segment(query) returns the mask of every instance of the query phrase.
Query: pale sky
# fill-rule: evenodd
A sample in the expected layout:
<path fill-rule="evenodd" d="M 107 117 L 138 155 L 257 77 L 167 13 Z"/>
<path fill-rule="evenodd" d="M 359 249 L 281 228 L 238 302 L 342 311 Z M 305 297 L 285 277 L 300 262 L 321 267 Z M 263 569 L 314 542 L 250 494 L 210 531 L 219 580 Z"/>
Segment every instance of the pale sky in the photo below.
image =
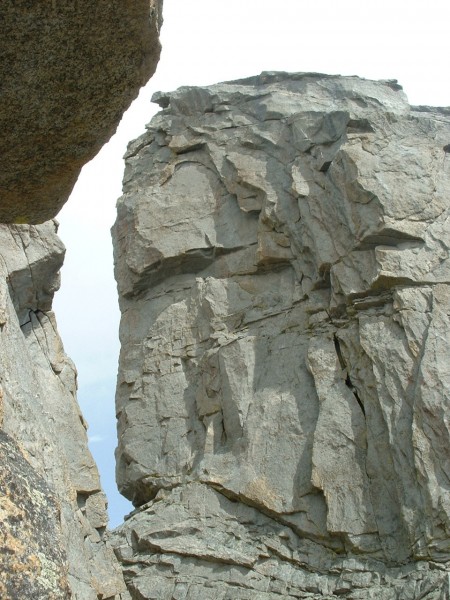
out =
<path fill-rule="evenodd" d="M 90 447 L 99 466 L 103 485 L 109 499 L 111 527 L 118 525 L 133 507 L 116 492 L 114 480 L 116 436 L 114 410 L 114 394 L 119 346 L 118 339 L 119 316 L 109 229 L 115 220 L 115 203 L 121 192 L 124 153 L 128 142 L 140 135 L 158 108 L 149 102 L 156 90 L 170 91 L 184 85 L 205 85 L 257 74 L 265 70 L 306 71 L 359 76 L 372 79 L 397 79 L 414 105 L 450 106 L 450 79 L 447 71 L 449 7 L 448 0 L 319 0 L 164 0 L 164 22 L 161 38 L 163 49 L 157 72 L 125 115 L 116 134 L 91 163 L 85 166 L 70 199 L 57 218 L 60 222 L 60 235 L 68 250 L 62 273 L 62 288 L 56 295 L 54 307 L 65 349 L 77 365 L 79 376 L 79 401 L 89 425 Z"/>

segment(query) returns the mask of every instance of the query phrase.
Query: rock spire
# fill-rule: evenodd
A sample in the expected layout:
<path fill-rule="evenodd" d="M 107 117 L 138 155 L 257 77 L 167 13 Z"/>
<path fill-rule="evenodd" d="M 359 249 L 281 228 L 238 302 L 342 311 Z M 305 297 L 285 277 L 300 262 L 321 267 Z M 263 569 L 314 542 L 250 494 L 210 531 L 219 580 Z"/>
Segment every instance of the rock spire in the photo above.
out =
<path fill-rule="evenodd" d="M 257 77 L 200 88 L 187 87 L 154 97 L 162 108 L 141 137 L 129 145 L 123 191 L 113 232 L 121 312 L 121 353 L 117 395 L 119 438 L 117 473 L 120 490 L 135 503 L 136 511 L 115 534 L 113 540 L 132 598 L 167 600 L 318 598 L 444 600 L 449 594 L 450 535 L 449 456 L 450 379 L 448 366 L 450 294 L 450 163 L 446 149 L 450 141 L 450 109 L 411 107 L 397 82 L 311 74 L 265 73 Z"/>

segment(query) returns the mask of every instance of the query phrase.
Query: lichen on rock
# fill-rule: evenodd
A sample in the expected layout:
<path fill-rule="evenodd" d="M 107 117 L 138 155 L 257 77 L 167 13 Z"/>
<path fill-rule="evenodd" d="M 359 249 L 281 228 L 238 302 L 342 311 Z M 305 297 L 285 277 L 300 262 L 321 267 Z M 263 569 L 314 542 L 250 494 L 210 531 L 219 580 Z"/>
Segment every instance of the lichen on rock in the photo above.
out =
<path fill-rule="evenodd" d="M 59 599 L 64 600 L 70 596 L 67 574 L 68 568 L 66 555 L 60 529 L 60 511 L 57 499 L 43 477 L 39 475 L 25 458 L 12 438 L 0 430 L 0 456 L 1 460 L 0 483 L 0 597 L 5 599 L 38 598 L 53 600 Z"/>

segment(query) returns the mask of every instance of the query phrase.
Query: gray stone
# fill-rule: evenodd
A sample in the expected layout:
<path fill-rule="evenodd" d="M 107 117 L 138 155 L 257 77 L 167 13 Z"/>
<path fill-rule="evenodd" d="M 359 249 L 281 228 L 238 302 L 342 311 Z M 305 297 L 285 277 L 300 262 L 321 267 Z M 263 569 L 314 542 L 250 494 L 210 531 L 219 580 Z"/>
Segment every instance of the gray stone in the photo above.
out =
<path fill-rule="evenodd" d="M 443 149 L 450 140 L 450 110 L 410 107 L 398 83 L 312 74 L 267 73 L 245 80 L 155 95 L 163 110 L 152 120 L 146 133 L 128 147 L 123 192 L 113 233 L 121 312 L 121 353 L 116 401 L 119 426 L 117 473 L 119 487 L 138 509 L 111 537 L 133 599 L 237 599 L 316 598 L 445 600 L 449 594 L 450 534 L 449 457 L 449 260 L 450 164 Z"/>
<path fill-rule="evenodd" d="M 72 597 L 77 600 L 120 599 L 125 592 L 124 582 L 113 553 L 103 539 L 107 519 L 105 498 L 101 488 L 97 468 L 87 446 L 86 424 L 81 414 L 76 398 L 76 369 L 65 353 L 57 331 L 55 318 L 51 308 L 53 295 L 59 286 L 59 273 L 65 250 L 56 233 L 56 222 L 49 222 L 39 226 L 17 225 L 0 225 L 0 353 L 1 429 L 20 449 L 23 455 L 19 462 L 15 454 L 3 456 L 0 477 L 2 484 L 2 535 L 12 542 L 0 551 L 3 575 L 0 586 L 0 596 L 7 598 L 33 598 L 37 600 Z M 19 534 L 15 528 L 16 516 L 22 523 Z"/>

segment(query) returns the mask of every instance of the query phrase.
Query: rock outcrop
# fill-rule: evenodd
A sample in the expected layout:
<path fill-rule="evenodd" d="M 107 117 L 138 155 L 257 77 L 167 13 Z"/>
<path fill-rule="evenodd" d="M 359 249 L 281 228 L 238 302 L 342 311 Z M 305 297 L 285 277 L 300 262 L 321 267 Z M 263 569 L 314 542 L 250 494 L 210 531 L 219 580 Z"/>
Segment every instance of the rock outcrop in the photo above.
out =
<path fill-rule="evenodd" d="M 41 223 L 54 217 L 67 199 L 83 165 L 93 157 L 114 132 L 124 111 L 153 73 L 159 57 L 159 28 L 161 24 L 162 0 L 49 0 L 42 2 L 17 1 L 1 3 L 0 16 L 1 95 L 0 120 L 0 223 Z"/>
<path fill-rule="evenodd" d="M 64 352 L 51 307 L 53 295 L 59 286 L 59 273 L 65 250 L 56 233 L 56 224 L 52 221 L 38 226 L 18 225 L 0 225 L 0 453 L 1 459 L 0 480 L 0 598 L 7 600 L 31 598 L 35 600 L 72 599 L 76 600 L 123 599 L 128 598 L 122 575 L 113 553 L 103 540 L 107 521 L 105 497 L 101 489 L 97 468 L 87 446 L 86 426 L 76 401 L 76 369 Z"/>
<path fill-rule="evenodd" d="M 118 430 L 117 475 L 120 489 L 138 508 L 112 538 L 132 598 L 166 600 L 275 600 L 281 598 L 414 599 L 443 600 L 449 597 L 450 573 L 449 417 L 450 207 L 450 110 L 410 106 L 396 81 L 375 82 L 327 75 L 269 73 L 249 79 L 155 96 L 162 109 L 143 136 L 129 146 L 122 196 L 113 233 L 121 312 L 121 353 L 117 395 Z"/>

